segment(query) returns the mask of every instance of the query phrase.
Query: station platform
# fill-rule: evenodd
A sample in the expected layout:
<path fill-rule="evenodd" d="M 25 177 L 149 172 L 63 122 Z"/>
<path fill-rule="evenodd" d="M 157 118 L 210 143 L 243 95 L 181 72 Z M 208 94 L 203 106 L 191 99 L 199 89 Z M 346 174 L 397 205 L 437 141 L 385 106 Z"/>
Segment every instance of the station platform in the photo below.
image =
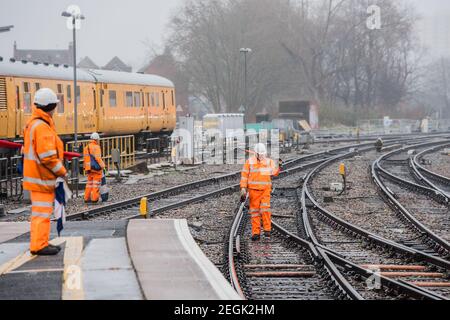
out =
<path fill-rule="evenodd" d="M 217 268 L 205 256 L 192 237 L 185 220 L 134 220 L 126 221 L 67 222 L 60 238 L 57 237 L 56 230 L 52 230 L 51 243 L 63 247 L 58 256 L 44 257 L 31 256 L 28 250 L 29 242 L 29 223 L 0 223 L 0 300 L 236 300 L 240 298 Z"/>

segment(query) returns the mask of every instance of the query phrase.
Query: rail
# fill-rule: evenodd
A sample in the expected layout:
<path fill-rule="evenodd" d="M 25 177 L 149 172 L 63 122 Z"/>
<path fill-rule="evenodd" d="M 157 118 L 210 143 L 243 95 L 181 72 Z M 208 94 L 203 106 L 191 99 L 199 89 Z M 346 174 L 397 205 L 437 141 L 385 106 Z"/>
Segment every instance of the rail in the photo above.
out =
<path fill-rule="evenodd" d="M 308 189 L 313 177 L 326 167 L 335 162 L 353 156 L 355 153 L 350 152 L 344 155 L 332 158 L 322 163 L 309 173 L 304 182 L 301 201 L 302 205 L 302 218 L 307 236 L 307 240 L 311 242 L 319 251 L 322 250 L 327 253 L 329 257 L 334 263 L 338 263 L 340 266 L 357 273 L 366 278 L 373 275 L 370 271 L 362 268 L 354 264 L 321 244 L 315 236 L 308 212 L 308 206 L 313 207 L 323 215 L 325 220 L 331 221 L 334 225 L 353 237 L 360 239 L 365 239 L 367 242 L 379 247 L 388 249 L 401 254 L 415 260 L 424 261 L 450 271 L 450 262 L 441 258 L 405 246 L 383 238 L 358 227 L 339 218 L 321 206 L 314 198 Z M 404 292 L 411 296 L 422 299 L 427 299 L 440 300 L 445 298 L 417 286 L 406 283 L 402 281 L 397 281 L 380 275 L 380 279 L 382 284 L 390 288 Z M 368 148 L 364 151 L 368 151 L 374 148 Z"/>

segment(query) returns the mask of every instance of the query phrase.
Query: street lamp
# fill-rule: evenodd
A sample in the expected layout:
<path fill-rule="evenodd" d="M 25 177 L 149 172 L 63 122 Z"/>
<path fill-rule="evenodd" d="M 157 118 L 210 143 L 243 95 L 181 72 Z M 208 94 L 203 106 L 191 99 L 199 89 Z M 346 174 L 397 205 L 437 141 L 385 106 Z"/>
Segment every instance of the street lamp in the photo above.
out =
<path fill-rule="evenodd" d="M 0 33 L 7 32 L 8 32 L 13 28 L 15 27 L 13 25 L 9 25 L 11 26 L 0 27 Z"/>
<path fill-rule="evenodd" d="M 245 126 L 246 120 L 245 122 L 246 116 L 246 112 L 248 111 L 247 98 L 247 54 L 252 52 L 252 49 L 248 48 L 241 48 L 240 51 L 244 56 L 244 100 L 244 124 Z"/>
<path fill-rule="evenodd" d="M 78 147 L 78 115 L 77 94 L 77 80 L 76 45 L 76 33 L 77 25 L 76 27 L 77 20 L 83 20 L 86 18 L 80 13 L 64 11 L 61 16 L 72 19 L 73 41 L 73 59 L 74 81 L 74 148 L 73 152 L 78 152 L 79 148 Z"/>

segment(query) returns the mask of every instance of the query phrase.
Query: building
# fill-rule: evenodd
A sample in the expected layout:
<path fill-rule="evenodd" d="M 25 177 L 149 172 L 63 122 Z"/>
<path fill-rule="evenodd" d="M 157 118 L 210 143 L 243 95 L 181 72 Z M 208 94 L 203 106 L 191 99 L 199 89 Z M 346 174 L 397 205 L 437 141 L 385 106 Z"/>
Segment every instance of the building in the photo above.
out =
<path fill-rule="evenodd" d="M 18 60 L 24 60 L 33 62 L 66 65 L 73 66 L 73 47 L 72 43 L 69 44 L 68 49 L 64 50 L 52 50 L 54 49 L 46 50 L 22 49 L 17 49 L 17 44 L 15 41 L 14 46 L 14 59 Z M 103 67 L 99 67 L 93 60 L 88 57 L 84 57 L 77 65 L 78 67 L 86 69 L 99 69 L 115 71 L 132 72 L 132 67 L 127 65 L 116 56 Z"/>
<path fill-rule="evenodd" d="M 73 47 L 72 43 L 69 44 L 68 49 L 64 50 L 41 50 L 19 49 L 17 48 L 17 44 L 18 43 L 14 42 L 14 53 L 13 57 L 17 60 L 24 60 L 34 62 L 56 64 L 73 66 Z"/>
<path fill-rule="evenodd" d="M 116 56 L 106 65 L 102 68 L 103 70 L 120 71 L 126 72 L 130 72 L 132 71 L 132 67 L 127 65 Z"/>
<path fill-rule="evenodd" d="M 189 98 L 189 89 L 188 81 L 183 74 L 178 68 L 178 65 L 175 59 L 170 50 L 171 49 L 166 48 L 163 54 L 155 57 L 146 66 L 139 70 L 140 73 L 153 74 L 161 76 L 171 80 L 175 84 L 176 92 L 177 116 L 185 116 L 192 113 L 190 109 Z"/>
<path fill-rule="evenodd" d="M 77 66 L 80 68 L 87 69 L 100 69 L 100 67 L 93 62 L 89 57 L 84 57 L 78 64 Z"/>

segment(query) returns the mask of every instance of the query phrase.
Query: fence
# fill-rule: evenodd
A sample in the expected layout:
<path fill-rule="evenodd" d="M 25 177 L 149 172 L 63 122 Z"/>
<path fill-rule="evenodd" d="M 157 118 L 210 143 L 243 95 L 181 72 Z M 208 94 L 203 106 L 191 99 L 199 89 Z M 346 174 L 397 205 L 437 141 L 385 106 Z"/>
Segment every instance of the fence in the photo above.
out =
<path fill-rule="evenodd" d="M 170 137 L 163 137 L 161 138 L 152 138 L 146 140 L 146 151 L 145 158 L 151 163 L 157 163 L 163 160 L 170 161 L 171 151 L 170 153 L 171 148 Z"/>
<path fill-rule="evenodd" d="M 105 163 L 107 171 L 114 169 L 114 165 L 112 157 L 112 150 L 116 149 L 120 150 L 121 169 L 125 169 L 132 166 L 136 164 L 135 149 L 135 138 L 132 134 L 127 136 L 122 136 L 103 138 L 100 140 L 100 144 L 102 152 L 102 158 Z M 66 151 L 70 151 L 74 150 L 75 141 L 71 141 L 66 144 Z M 90 140 L 77 141 L 83 147 L 79 150 L 83 150 L 89 144 Z M 82 163 L 82 159 L 80 159 L 80 164 Z"/>
<path fill-rule="evenodd" d="M 16 200 L 21 197 L 23 193 L 22 188 L 22 178 L 17 171 L 19 162 L 21 161 L 21 156 L 14 156 L 7 158 L 0 158 L 0 199 L 3 201 L 7 199 L 12 200 Z"/>

